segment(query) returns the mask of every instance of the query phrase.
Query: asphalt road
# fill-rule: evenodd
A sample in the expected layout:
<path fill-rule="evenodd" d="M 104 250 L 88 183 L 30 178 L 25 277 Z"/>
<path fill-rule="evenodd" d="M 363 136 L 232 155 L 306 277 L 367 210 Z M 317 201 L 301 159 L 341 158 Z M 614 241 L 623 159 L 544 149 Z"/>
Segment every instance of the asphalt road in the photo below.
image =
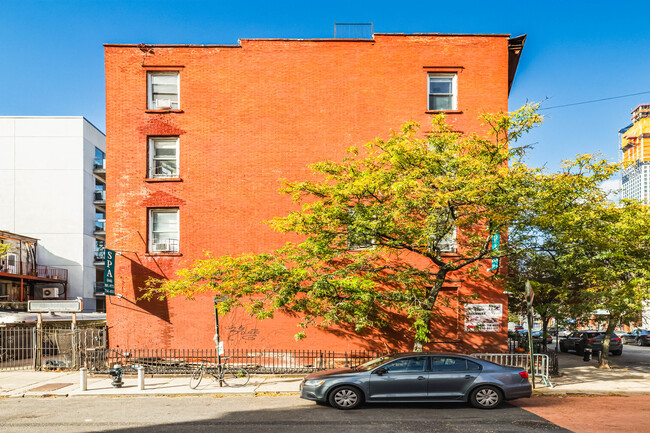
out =
<path fill-rule="evenodd" d="M 340 432 L 450 432 L 510 432 L 514 433 L 539 432 L 570 432 L 525 410 L 506 404 L 494 410 L 478 410 L 462 404 L 430 404 L 368 405 L 352 411 L 341 411 L 302 400 L 293 395 L 278 396 L 213 398 L 209 397 L 130 397 L 21 398 L 0 400 L 0 430 L 4 433 L 29 433 L 122 432 L 126 433 L 179 432 L 248 432 L 307 432 L 311 433 Z"/>

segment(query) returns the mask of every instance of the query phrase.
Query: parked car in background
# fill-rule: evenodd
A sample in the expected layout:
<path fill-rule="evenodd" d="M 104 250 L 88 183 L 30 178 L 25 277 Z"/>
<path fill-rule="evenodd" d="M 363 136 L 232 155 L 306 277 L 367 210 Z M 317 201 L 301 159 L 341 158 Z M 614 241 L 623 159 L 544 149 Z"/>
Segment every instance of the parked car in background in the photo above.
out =
<path fill-rule="evenodd" d="M 559 345 L 561 352 L 567 352 L 573 350 L 578 354 L 583 354 L 586 349 L 590 349 L 594 352 L 598 352 L 602 350 L 605 335 L 605 331 L 574 331 L 567 337 L 560 340 Z M 615 334 L 613 334 L 610 340 L 610 344 L 609 351 L 615 356 L 621 355 L 623 350 L 623 344 L 621 338 Z"/>
<path fill-rule="evenodd" d="M 402 353 L 382 357 L 353 368 L 342 368 L 312 373 L 304 378 L 301 384 L 301 398 L 329 404 L 337 409 L 352 409 L 363 403 L 408 402 L 469 402 L 477 408 L 486 409 L 496 408 L 505 400 L 530 397 L 532 388 L 528 380 L 528 374 L 523 368 L 502 366 L 470 356 L 454 354 L 412 353 Z"/>
<path fill-rule="evenodd" d="M 637 329 L 628 333 L 620 334 L 621 340 L 622 338 L 623 343 L 628 343 L 635 344 L 639 346 L 650 345 L 650 331 L 643 329 Z"/>
<path fill-rule="evenodd" d="M 542 336 L 543 331 L 533 331 L 531 334 L 534 343 L 543 343 L 544 340 Z M 551 344 L 553 340 L 551 333 L 547 332 L 546 340 L 547 344 Z"/>

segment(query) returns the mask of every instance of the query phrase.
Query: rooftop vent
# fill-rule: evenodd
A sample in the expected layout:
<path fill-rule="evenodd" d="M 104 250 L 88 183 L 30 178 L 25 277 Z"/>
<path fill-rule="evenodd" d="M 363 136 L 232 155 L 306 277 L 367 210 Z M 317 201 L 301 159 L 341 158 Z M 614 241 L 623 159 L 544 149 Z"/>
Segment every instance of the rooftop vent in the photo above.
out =
<path fill-rule="evenodd" d="M 334 36 L 335 39 L 373 39 L 373 23 L 335 23 Z"/>

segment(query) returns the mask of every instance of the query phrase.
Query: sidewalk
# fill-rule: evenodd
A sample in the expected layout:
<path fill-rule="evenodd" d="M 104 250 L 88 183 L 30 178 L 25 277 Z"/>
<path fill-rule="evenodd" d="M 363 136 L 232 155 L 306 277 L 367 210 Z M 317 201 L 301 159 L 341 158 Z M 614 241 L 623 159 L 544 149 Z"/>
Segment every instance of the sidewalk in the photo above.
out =
<path fill-rule="evenodd" d="M 554 388 L 548 388 L 541 385 L 536 386 L 535 393 L 541 395 L 567 395 L 578 394 L 601 395 L 627 395 L 650 394 L 650 372 L 646 373 L 618 368 L 613 368 L 609 370 L 600 370 L 591 365 L 562 368 L 560 377 L 550 377 Z"/>
<path fill-rule="evenodd" d="M 87 386 L 87 391 L 80 391 L 80 372 L 76 371 L 68 372 L 49 372 L 13 371 L 9 372 L 0 372 L 0 398 L 58 396 L 65 397 L 86 396 L 186 396 L 207 395 L 211 396 L 254 395 L 282 393 L 298 393 L 302 376 L 298 377 L 258 375 L 252 377 L 247 386 L 232 388 L 226 386 L 222 387 L 210 379 L 204 378 L 199 387 L 192 390 L 189 386 L 189 376 L 168 377 L 164 376 L 145 376 L 145 390 L 138 390 L 137 376 L 127 376 L 123 378 L 124 385 L 120 388 L 114 388 L 111 384 L 111 377 L 107 375 L 88 375 Z"/>
<path fill-rule="evenodd" d="M 78 371 L 60 372 L 10 371 L 12 372 L 0 372 L 0 398 L 21 397 L 63 396 L 72 397 L 95 396 L 194 396 L 199 395 L 214 396 L 255 395 L 281 393 L 298 393 L 301 376 L 286 376 L 254 375 L 247 386 L 237 388 L 219 387 L 217 383 L 205 377 L 197 389 L 189 388 L 189 376 L 145 376 L 145 390 L 138 390 L 137 376 L 128 376 L 123 379 L 124 385 L 120 388 L 111 387 L 111 378 L 107 375 L 88 375 L 87 391 L 80 391 L 80 375 Z M 561 370 L 563 376 L 551 378 L 554 388 L 548 388 L 538 383 L 534 395 L 627 395 L 650 394 L 650 373 L 615 368 L 610 370 L 599 370 L 592 365 L 567 367 Z"/>

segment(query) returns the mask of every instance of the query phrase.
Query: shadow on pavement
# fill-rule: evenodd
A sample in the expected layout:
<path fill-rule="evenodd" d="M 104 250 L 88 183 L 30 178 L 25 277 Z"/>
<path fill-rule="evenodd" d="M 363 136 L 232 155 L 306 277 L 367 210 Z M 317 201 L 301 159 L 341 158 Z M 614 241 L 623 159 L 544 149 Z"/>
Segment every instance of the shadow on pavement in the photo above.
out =
<path fill-rule="evenodd" d="M 318 405 L 296 408 L 284 408 L 236 411 L 211 419 L 187 422 L 151 425 L 107 430 L 102 431 L 117 433 L 184 432 L 280 432 L 284 433 L 295 432 L 319 433 L 324 432 L 456 432 L 497 432 L 513 433 L 551 431 L 570 432 L 532 413 L 507 404 L 495 410 L 483 410 L 475 409 L 463 404 L 443 404 L 413 403 L 411 404 L 380 404 L 366 405 L 352 411 L 341 411 L 325 406 Z"/>

